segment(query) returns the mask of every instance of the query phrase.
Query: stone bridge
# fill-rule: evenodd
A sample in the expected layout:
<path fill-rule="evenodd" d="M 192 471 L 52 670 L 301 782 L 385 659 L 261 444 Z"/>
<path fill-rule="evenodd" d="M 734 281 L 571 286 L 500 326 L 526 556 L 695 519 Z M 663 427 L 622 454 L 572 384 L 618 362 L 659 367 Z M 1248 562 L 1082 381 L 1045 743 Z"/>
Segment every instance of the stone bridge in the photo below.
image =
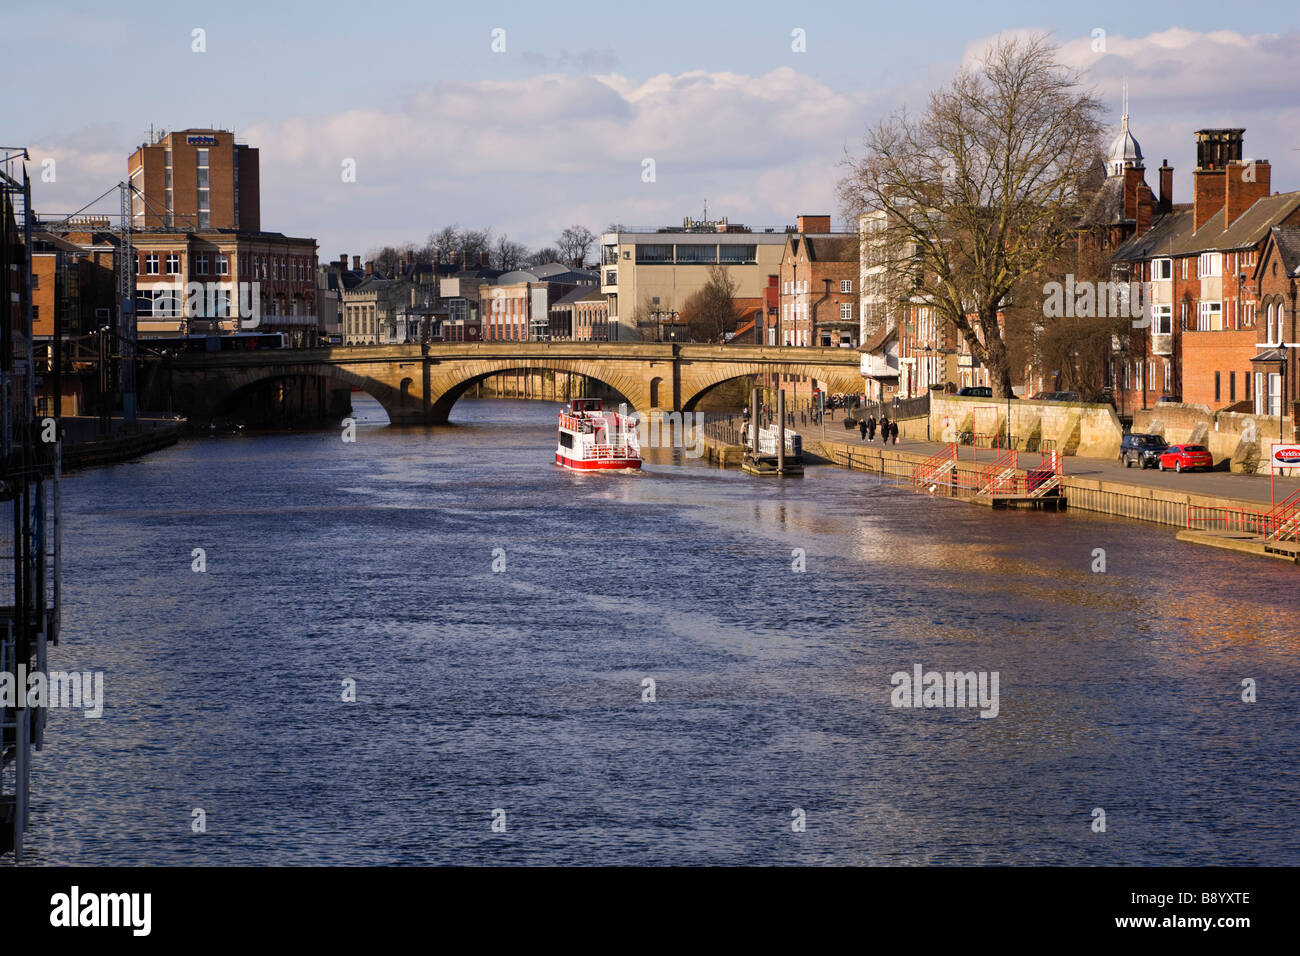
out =
<path fill-rule="evenodd" d="M 622 395 L 634 411 L 645 414 L 655 409 L 689 411 L 715 386 L 744 377 L 776 372 L 813 378 L 831 393 L 862 391 L 858 351 L 849 349 L 698 345 L 666 343 L 498 342 L 419 345 L 338 347 L 308 350 L 280 350 L 184 355 L 168 360 L 166 381 L 175 409 L 195 418 L 214 417 L 241 391 L 273 381 L 314 378 L 362 389 L 379 401 L 394 424 L 443 423 L 457 399 L 478 382 L 499 373 L 518 370 L 567 372 L 597 380 Z"/>

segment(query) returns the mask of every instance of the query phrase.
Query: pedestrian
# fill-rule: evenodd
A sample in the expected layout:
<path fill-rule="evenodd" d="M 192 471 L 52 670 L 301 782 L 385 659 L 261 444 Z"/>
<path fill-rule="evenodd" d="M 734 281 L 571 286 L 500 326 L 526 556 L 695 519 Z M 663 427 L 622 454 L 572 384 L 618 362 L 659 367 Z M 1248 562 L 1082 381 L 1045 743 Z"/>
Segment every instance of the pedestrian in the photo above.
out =
<path fill-rule="evenodd" d="M 874 441 L 877 424 L 875 417 L 869 414 L 866 420 L 866 427 L 865 436 L 868 441 Z"/>
<path fill-rule="evenodd" d="M 896 445 L 898 440 L 899 430 L 896 420 L 890 424 L 892 444 Z"/>
<path fill-rule="evenodd" d="M 863 440 L 866 440 L 868 432 L 869 426 L 868 420 L 860 420 L 859 425 L 860 435 Z"/>
<path fill-rule="evenodd" d="M 891 427 L 891 423 L 888 417 L 883 415 L 880 423 L 882 443 L 888 443 L 888 439 Z"/>

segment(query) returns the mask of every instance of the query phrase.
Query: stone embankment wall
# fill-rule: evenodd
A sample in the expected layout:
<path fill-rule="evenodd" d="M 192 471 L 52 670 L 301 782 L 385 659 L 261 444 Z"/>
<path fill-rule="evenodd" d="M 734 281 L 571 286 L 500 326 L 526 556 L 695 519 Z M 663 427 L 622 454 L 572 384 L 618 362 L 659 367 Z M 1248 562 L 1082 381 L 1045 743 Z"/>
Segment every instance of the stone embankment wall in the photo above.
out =
<path fill-rule="evenodd" d="M 1134 412 L 1132 432 L 1158 434 L 1171 444 L 1193 443 L 1206 445 L 1214 458 L 1216 467 L 1226 467 L 1233 472 L 1254 473 L 1267 467 L 1270 443 L 1279 440 L 1281 434 L 1293 435 L 1293 429 L 1289 418 L 1284 429 L 1280 430 L 1278 417 L 1232 412 L 1213 412 L 1206 405 L 1162 403 L 1152 408 Z"/>
<path fill-rule="evenodd" d="M 1019 451 L 1039 451 L 1046 441 L 1054 442 L 1056 449 L 1066 455 L 1096 458 L 1117 458 L 1123 432 L 1114 408 L 1109 405 L 1016 399 L 1010 400 L 932 394 L 930 417 L 930 439 L 934 441 L 970 443 L 970 435 L 1002 435 L 1006 433 L 1009 414 L 1011 440 Z"/>

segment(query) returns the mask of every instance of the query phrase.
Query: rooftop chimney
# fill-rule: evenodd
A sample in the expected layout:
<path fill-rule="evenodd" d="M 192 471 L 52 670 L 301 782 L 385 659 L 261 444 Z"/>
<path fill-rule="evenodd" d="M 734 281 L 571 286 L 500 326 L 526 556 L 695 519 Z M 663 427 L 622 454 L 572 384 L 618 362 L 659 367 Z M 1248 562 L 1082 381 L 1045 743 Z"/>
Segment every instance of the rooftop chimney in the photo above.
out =
<path fill-rule="evenodd" d="M 1204 129 L 1196 131 L 1197 145 L 1197 166 L 1193 173 L 1194 192 L 1193 201 L 1194 230 L 1198 230 L 1225 207 L 1227 167 L 1230 162 L 1240 161 L 1242 152 L 1242 136 L 1244 129 L 1236 128 L 1226 129 Z"/>
<path fill-rule="evenodd" d="M 830 233 L 830 215 L 817 215 L 799 214 L 796 220 L 796 230 L 800 233 Z"/>
<path fill-rule="evenodd" d="M 1258 200 L 1269 195 L 1271 182 L 1271 164 L 1266 160 L 1248 161 L 1242 162 L 1233 162 L 1228 165 L 1226 180 L 1225 229 L 1229 226 Z"/>
<path fill-rule="evenodd" d="M 479 266 L 485 268 L 489 266 L 489 254 L 486 250 L 479 252 Z"/>
<path fill-rule="evenodd" d="M 1168 164 L 1168 160 L 1164 159 L 1159 170 L 1159 208 L 1162 213 L 1168 213 L 1172 211 L 1173 201 L 1173 168 Z"/>
<path fill-rule="evenodd" d="M 355 255 L 351 258 L 353 259 L 352 271 L 360 271 L 362 267 L 361 264 L 361 258 L 359 255 Z"/>
<path fill-rule="evenodd" d="M 339 256 L 338 261 L 338 265 L 340 273 L 347 272 L 348 256 L 345 254 Z"/>
<path fill-rule="evenodd" d="M 372 277 L 374 273 L 374 264 L 372 260 L 367 260 L 365 263 L 365 275 L 368 277 Z"/>

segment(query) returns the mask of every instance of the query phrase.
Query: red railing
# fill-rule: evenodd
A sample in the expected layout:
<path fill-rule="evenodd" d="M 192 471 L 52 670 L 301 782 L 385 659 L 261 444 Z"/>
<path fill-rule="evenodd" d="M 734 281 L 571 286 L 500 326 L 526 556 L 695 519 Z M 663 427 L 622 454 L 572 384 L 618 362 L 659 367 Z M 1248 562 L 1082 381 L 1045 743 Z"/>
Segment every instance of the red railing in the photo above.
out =
<path fill-rule="evenodd" d="M 1270 520 L 1270 529 L 1265 535 L 1271 539 L 1282 540 L 1300 540 L 1300 490 L 1291 495 L 1273 509 L 1269 516 Z"/>
<path fill-rule="evenodd" d="M 1300 540 L 1300 492 L 1298 490 L 1268 512 L 1256 509 L 1215 506 L 1188 506 L 1186 527 L 1190 530 L 1233 530 L 1274 540 Z"/>
<path fill-rule="evenodd" d="M 985 466 L 979 494 L 985 496 L 1013 494 L 1018 492 L 1017 450 L 1011 449 L 998 456 L 991 464 Z"/>
<path fill-rule="evenodd" d="M 931 457 L 913 468 L 913 482 L 914 486 L 920 487 L 932 484 L 940 477 L 951 471 L 955 471 L 958 459 L 958 445 L 952 442 L 945 450 Z"/>

